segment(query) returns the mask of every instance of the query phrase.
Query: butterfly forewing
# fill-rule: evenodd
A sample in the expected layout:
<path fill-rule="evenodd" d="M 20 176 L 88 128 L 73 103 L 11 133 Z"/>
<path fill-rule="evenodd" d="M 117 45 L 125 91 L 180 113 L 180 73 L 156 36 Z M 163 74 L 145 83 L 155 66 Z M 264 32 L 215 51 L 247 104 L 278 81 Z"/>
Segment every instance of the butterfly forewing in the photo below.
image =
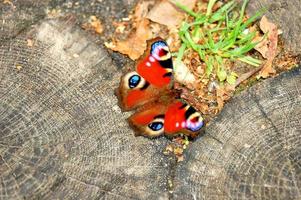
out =
<path fill-rule="evenodd" d="M 129 122 L 135 131 L 136 135 L 141 135 L 149 137 L 156 137 L 164 134 L 168 136 L 173 136 L 182 133 L 192 137 L 195 137 L 203 126 L 203 119 L 200 113 L 196 111 L 193 107 L 176 98 L 176 93 L 172 91 L 171 87 L 172 83 L 172 76 L 173 68 L 171 54 L 165 41 L 159 39 L 152 43 L 147 53 L 138 63 L 135 71 L 130 72 L 121 77 L 121 81 L 117 93 L 119 104 L 123 111 L 132 110 L 136 110 L 134 114 L 129 118 Z"/>

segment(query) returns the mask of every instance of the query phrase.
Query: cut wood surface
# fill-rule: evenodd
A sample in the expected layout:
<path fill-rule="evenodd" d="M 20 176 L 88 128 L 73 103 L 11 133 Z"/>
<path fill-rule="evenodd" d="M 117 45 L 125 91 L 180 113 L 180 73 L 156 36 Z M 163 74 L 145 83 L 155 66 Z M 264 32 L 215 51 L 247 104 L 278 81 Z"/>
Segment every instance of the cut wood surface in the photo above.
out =
<path fill-rule="evenodd" d="M 11 1 L 13 5 L 0 3 L 0 199 L 301 199 L 301 175 L 301 71 L 300 67 L 263 82 L 242 93 L 230 101 L 219 116 L 210 123 L 204 136 L 197 139 L 185 152 L 185 161 L 177 163 L 175 158 L 163 155 L 163 151 L 170 141 L 164 137 L 152 140 L 134 136 L 125 119 L 131 114 L 120 112 L 114 92 L 120 79 L 122 64 L 127 62 L 117 54 L 109 52 L 100 44 L 105 39 L 85 32 L 79 26 L 83 15 L 98 15 L 104 22 L 106 35 L 111 34 L 107 25 L 111 25 L 113 19 L 107 16 L 125 17 L 135 1 L 79 1 L 79 7 L 73 2 L 71 8 L 67 1 L 54 0 L 40 1 Z M 287 12 L 285 17 L 280 13 L 273 14 L 286 35 L 284 39 L 289 41 L 286 48 L 298 55 L 300 48 L 300 37 L 295 31 L 300 31 L 300 25 L 293 22 L 295 29 L 290 29 L 290 20 L 296 20 L 299 15 L 295 12 Z M 45 11 L 54 9 L 61 10 L 63 17 L 59 19 L 49 19 Z M 301 3 L 290 1 L 286 3 L 288 9 L 296 10 Z M 274 1 L 271 12 L 281 5 L 281 1 Z M 255 1 L 251 0 L 250 9 Z"/>
<path fill-rule="evenodd" d="M 178 199 L 297 199 L 301 198 L 300 194 L 301 182 L 301 105 L 301 69 L 300 67 L 292 71 L 285 73 L 274 79 L 269 80 L 257 85 L 231 100 L 225 107 L 222 112 L 207 128 L 205 136 L 191 145 L 186 155 L 186 161 L 179 166 L 176 171 L 175 188 L 174 196 Z"/>

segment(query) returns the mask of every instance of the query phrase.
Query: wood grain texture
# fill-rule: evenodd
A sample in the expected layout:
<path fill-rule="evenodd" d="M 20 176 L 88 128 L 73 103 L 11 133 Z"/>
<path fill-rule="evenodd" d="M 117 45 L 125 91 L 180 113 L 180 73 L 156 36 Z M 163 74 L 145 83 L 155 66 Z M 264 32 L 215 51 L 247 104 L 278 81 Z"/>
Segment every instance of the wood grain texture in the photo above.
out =
<path fill-rule="evenodd" d="M 226 105 L 222 112 L 207 128 L 205 136 L 193 144 L 186 154 L 186 162 L 181 164 L 177 169 L 175 183 L 177 185 L 174 194 L 175 199 L 292 199 L 297 199 L 301 198 L 300 190 L 301 184 L 301 119 L 301 69 L 300 67 L 273 79 L 271 79 L 257 85 L 233 99 Z M 212 136 L 220 141 L 214 140 Z"/>
<path fill-rule="evenodd" d="M 35 33 L 36 42 L 34 47 L 27 47 L 26 41 L 21 38 L 16 38 L 1 45 L 0 56 L 1 89 L 0 94 L 1 98 L 0 169 L 0 199 L 7 199 L 38 198 L 81 199 L 85 198 L 128 199 L 133 198 L 146 199 L 165 195 L 166 181 L 168 174 L 168 160 L 161 153 L 167 140 L 155 140 L 151 141 L 145 138 L 135 138 L 126 122 L 126 116 L 120 112 L 113 89 L 117 86 L 120 75 L 107 53 L 103 49 L 91 42 L 84 33 L 65 23 L 51 20 L 42 23 L 36 28 Z M 22 66 L 18 70 L 16 66 Z"/>
<path fill-rule="evenodd" d="M 164 156 L 162 152 L 170 141 L 164 138 L 153 140 L 141 137 L 135 138 L 125 119 L 131 113 L 121 113 L 113 89 L 117 87 L 124 61 L 118 54 L 108 53 L 100 43 L 105 38 L 92 36 L 82 31 L 79 25 L 84 21 L 84 15 L 98 15 L 105 23 L 105 35 L 111 35 L 108 27 L 114 19 L 107 16 L 125 17 L 135 1 L 124 0 L 114 1 L 103 0 L 79 1 L 51 0 L 47 1 L 15 0 L 15 9 L 0 3 L 0 199 L 231 199 L 300 199 L 300 114 L 300 68 L 264 82 L 232 100 L 218 118 L 209 125 L 206 136 L 197 140 L 185 154 L 185 162 L 178 164 L 173 157 Z M 48 20 L 45 11 L 53 8 L 61 10 L 65 20 Z M 291 34 L 286 40 L 297 41 L 299 35 Z M 35 42 L 33 48 L 26 44 L 29 37 Z M 67 17 L 70 13 L 76 16 L 77 22 Z M 298 55 L 298 43 L 294 47 L 292 42 L 292 48 Z M 295 19 L 296 14 L 288 12 L 292 17 L 287 19 Z M 222 143 L 217 142 L 212 136 L 219 139 Z"/>
<path fill-rule="evenodd" d="M 283 0 L 250 0 L 247 8 L 247 12 L 250 16 L 259 10 L 263 8 L 267 11 L 265 14 L 271 22 L 275 23 L 278 27 L 278 28 L 282 30 L 283 34 L 281 34 L 281 38 L 283 39 L 284 43 L 285 49 L 296 55 L 300 55 L 301 51 L 301 43 L 298 41 L 301 41 L 301 15 L 299 14 L 301 9 L 301 0 L 289 0 L 291 1 Z"/>

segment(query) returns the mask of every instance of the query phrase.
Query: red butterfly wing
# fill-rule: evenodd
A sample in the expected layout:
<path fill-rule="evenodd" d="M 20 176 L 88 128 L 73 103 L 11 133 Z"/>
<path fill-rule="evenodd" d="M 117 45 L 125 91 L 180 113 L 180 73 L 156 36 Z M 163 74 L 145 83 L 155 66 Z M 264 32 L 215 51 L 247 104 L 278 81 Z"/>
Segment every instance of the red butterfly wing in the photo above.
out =
<path fill-rule="evenodd" d="M 164 41 L 158 41 L 154 42 L 151 47 L 150 54 L 151 55 L 146 56 L 137 66 L 137 72 L 145 79 L 151 84 L 157 87 L 163 87 L 170 84 L 171 80 L 172 72 L 173 68 L 171 56 L 169 49 L 167 45 Z"/>
<path fill-rule="evenodd" d="M 156 103 L 154 104 L 149 104 L 140 109 L 129 118 L 129 121 L 130 125 L 134 128 L 136 135 L 135 133 L 136 136 L 141 135 L 147 136 L 150 137 L 156 137 L 162 135 L 164 132 L 164 115 L 167 109 L 166 105 L 160 104 L 161 103 Z"/>
<path fill-rule="evenodd" d="M 165 134 L 168 135 L 173 135 L 178 132 L 182 132 L 185 134 L 193 137 L 198 134 L 199 130 L 203 127 L 204 123 L 203 119 L 200 113 L 196 111 L 193 107 L 182 102 L 178 100 L 171 104 L 169 106 L 166 112 L 164 119 L 164 124 Z"/>
<path fill-rule="evenodd" d="M 199 131 L 203 126 L 203 119 L 200 113 L 198 112 L 192 107 L 178 100 L 169 99 L 169 100 L 153 103 L 155 104 L 149 104 L 141 108 L 134 114 L 128 119 L 130 123 L 136 132 L 136 135 L 142 135 L 150 137 L 155 137 L 164 134 L 168 136 L 173 136 L 179 133 L 182 133 L 193 138 L 198 135 Z"/>
<path fill-rule="evenodd" d="M 171 85 L 172 68 L 172 61 L 170 53 L 167 45 L 163 40 L 158 40 L 152 44 L 148 55 L 143 59 L 139 62 L 136 68 L 137 72 L 131 72 L 126 74 L 122 76 L 121 80 L 117 94 L 119 101 L 120 107 L 124 110 L 131 110 L 150 102 L 154 101 L 157 98 L 168 91 Z"/>
<path fill-rule="evenodd" d="M 183 133 L 189 136 L 193 137 L 197 136 L 199 131 L 203 125 L 203 119 L 200 114 L 192 107 L 180 101 L 175 99 L 175 95 L 170 91 L 172 72 L 173 69 L 171 55 L 167 45 L 164 41 L 160 40 L 152 44 L 148 55 L 138 63 L 136 68 L 137 72 L 131 72 L 122 76 L 118 92 L 119 101 L 120 105 L 123 110 L 129 110 L 138 109 L 129 119 L 129 122 L 136 132 L 136 135 L 142 135 L 150 137 L 155 137 L 164 134 L 168 136 L 172 136 L 179 133 Z"/>

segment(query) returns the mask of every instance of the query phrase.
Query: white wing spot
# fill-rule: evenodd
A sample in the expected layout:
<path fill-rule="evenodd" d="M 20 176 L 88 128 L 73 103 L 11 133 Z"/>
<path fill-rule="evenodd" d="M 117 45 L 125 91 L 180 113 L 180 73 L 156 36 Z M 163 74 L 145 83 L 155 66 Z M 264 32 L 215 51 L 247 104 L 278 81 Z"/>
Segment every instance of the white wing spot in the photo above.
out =
<path fill-rule="evenodd" d="M 152 63 L 148 62 L 145 64 L 149 67 L 152 65 L 150 64 Z"/>
<path fill-rule="evenodd" d="M 149 58 L 150 62 L 155 62 L 155 58 L 151 56 Z"/>
<path fill-rule="evenodd" d="M 182 128 L 185 128 L 186 127 L 186 123 L 184 122 L 182 122 L 181 125 Z"/>

